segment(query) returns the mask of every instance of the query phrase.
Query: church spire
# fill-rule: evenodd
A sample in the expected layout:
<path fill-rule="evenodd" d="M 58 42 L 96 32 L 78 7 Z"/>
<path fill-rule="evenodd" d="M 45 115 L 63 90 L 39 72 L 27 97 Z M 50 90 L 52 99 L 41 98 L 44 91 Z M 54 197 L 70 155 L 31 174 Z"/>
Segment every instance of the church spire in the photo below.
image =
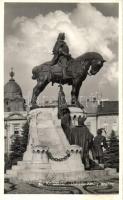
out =
<path fill-rule="evenodd" d="M 15 74 L 13 71 L 13 68 L 11 68 L 11 70 L 9 74 L 10 74 L 11 79 L 9 80 L 15 80 L 13 78 Z"/>

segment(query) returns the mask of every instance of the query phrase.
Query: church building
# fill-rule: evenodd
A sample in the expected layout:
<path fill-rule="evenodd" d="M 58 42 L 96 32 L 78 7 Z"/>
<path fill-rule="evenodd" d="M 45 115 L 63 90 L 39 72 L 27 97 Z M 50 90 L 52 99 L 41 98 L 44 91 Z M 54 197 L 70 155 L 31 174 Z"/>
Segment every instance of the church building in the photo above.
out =
<path fill-rule="evenodd" d="M 26 109 L 25 100 L 23 97 L 21 88 L 16 82 L 14 78 L 15 73 L 11 69 L 10 76 L 10 80 L 5 84 L 4 89 L 4 126 L 5 132 L 4 136 L 5 146 L 5 153 L 9 154 L 11 148 L 11 144 L 12 136 L 15 134 L 21 134 L 22 128 L 25 123 L 26 123 L 27 119 L 27 113 Z"/>

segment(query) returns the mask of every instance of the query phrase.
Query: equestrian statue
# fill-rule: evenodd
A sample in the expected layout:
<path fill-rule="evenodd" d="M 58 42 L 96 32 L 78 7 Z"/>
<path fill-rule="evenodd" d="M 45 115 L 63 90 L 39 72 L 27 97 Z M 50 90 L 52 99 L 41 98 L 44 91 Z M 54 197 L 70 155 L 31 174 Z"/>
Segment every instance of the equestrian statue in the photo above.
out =
<path fill-rule="evenodd" d="M 37 106 L 36 102 L 39 95 L 51 81 L 53 83 L 51 84 L 57 83 L 62 85 L 67 84 L 72 86 L 71 97 L 71 104 L 79 106 L 83 109 L 85 107 L 81 107 L 79 102 L 78 99 L 80 88 L 82 86 L 82 82 L 86 79 L 87 75 L 91 76 L 96 74 L 102 68 L 105 61 L 102 56 L 98 53 L 94 52 L 88 52 L 83 54 L 75 59 L 71 57 L 68 46 L 65 41 L 65 34 L 63 33 L 59 33 L 57 40 L 53 49 L 53 58 L 50 62 L 46 62 L 40 65 L 33 68 L 32 73 L 32 79 L 37 80 L 37 83 L 33 90 L 32 98 L 31 100 L 32 108 Z"/>

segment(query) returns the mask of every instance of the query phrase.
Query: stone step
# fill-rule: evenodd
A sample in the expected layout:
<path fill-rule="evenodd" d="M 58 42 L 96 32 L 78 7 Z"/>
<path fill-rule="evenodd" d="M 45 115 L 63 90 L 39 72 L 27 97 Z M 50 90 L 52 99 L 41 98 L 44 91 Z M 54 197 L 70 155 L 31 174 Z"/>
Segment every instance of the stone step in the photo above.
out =
<path fill-rule="evenodd" d="M 17 174 L 20 174 L 20 171 L 28 173 L 29 170 L 29 173 L 33 173 L 33 172 L 37 173 L 41 173 L 42 170 L 42 172 L 44 171 L 48 171 L 50 169 L 50 165 L 49 164 L 35 163 L 22 162 L 21 165 L 14 165 L 13 164 L 12 169 L 6 171 L 6 175 L 10 177 L 17 176 Z"/>
<path fill-rule="evenodd" d="M 95 178 L 99 178 L 97 177 L 101 178 L 99 177 L 104 177 L 116 174 L 116 169 L 112 168 L 106 168 L 103 170 L 96 170 L 86 171 L 87 175 L 87 177 L 88 177 L 93 180 Z"/>

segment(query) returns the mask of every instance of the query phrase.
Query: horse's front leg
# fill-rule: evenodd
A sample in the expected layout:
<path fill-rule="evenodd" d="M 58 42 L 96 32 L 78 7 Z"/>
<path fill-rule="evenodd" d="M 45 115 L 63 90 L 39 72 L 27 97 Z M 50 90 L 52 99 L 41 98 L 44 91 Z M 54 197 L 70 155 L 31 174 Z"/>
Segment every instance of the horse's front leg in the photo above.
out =
<path fill-rule="evenodd" d="M 80 103 L 78 100 L 79 94 L 80 89 L 82 85 L 82 80 L 80 79 L 75 79 L 73 82 L 71 94 L 71 103 L 79 107 L 84 111 L 84 106 L 81 104 Z"/>
<path fill-rule="evenodd" d="M 34 88 L 33 90 L 31 102 L 33 108 L 34 107 L 37 105 L 36 102 L 39 95 L 44 89 L 48 83 L 48 80 L 46 79 L 44 80 L 38 80 L 37 84 Z"/>
<path fill-rule="evenodd" d="M 39 96 L 40 92 L 40 87 L 42 83 L 39 83 L 38 81 L 37 85 L 33 88 L 33 91 L 31 100 L 32 108 L 35 104 L 36 106 L 37 97 Z"/>
<path fill-rule="evenodd" d="M 76 103 L 78 99 L 78 97 L 77 92 L 79 94 L 78 90 L 77 89 L 78 81 L 79 80 L 75 79 L 73 81 L 71 95 L 71 104 L 76 104 Z"/>

